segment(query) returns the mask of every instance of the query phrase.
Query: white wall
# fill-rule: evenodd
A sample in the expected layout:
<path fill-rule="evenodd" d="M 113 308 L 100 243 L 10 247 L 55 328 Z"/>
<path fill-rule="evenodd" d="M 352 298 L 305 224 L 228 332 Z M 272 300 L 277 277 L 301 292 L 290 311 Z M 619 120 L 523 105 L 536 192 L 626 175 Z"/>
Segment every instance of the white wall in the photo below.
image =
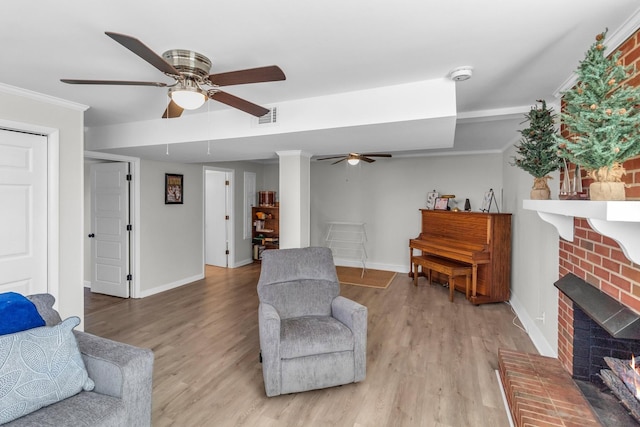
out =
<path fill-rule="evenodd" d="M 75 108 L 67 107 L 56 101 L 39 100 L 37 96 L 24 96 L 0 91 L 0 119 L 51 128 L 59 130 L 59 216 L 59 245 L 58 274 L 59 292 L 57 300 L 59 311 L 62 317 L 77 316 L 84 319 L 83 280 L 83 185 L 84 181 L 83 168 L 84 138 L 83 134 L 84 120 L 84 110 Z"/>
<path fill-rule="evenodd" d="M 528 198 L 534 179 L 527 173 L 509 164 L 515 154 L 515 147 L 510 147 L 504 154 L 504 203 L 506 211 L 513 212 L 512 229 L 512 258 L 511 303 L 540 353 L 549 356 L 557 357 L 557 329 L 558 291 L 552 284 L 558 280 L 558 256 L 559 252 L 558 235 L 555 228 L 540 219 L 536 212 L 522 209 L 523 200 Z M 549 182 L 553 198 L 557 199 L 558 172 L 552 174 L 553 180 Z M 544 323 L 541 319 L 544 313 Z"/>
<path fill-rule="evenodd" d="M 345 162 L 334 165 L 329 162 L 311 161 L 311 246 L 325 246 L 326 221 L 343 221 L 366 222 L 367 237 L 368 267 L 404 272 L 410 270 L 408 240 L 417 237 L 420 232 L 420 208 L 426 207 L 426 194 L 434 189 L 442 194 L 454 194 L 462 209 L 466 197 L 470 199 L 472 210 L 479 210 L 484 193 L 493 187 L 500 207 L 502 181 L 502 154 L 493 154 L 382 159 L 370 164 L 361 163 L 357 166 L 348 166 Z M 277 165 L 267 165 L 264 175 L 272 178 L 268 185 L 277 186 L 270 169 L 277 168 Z"/>
<path fill-rule="evenodd" d="M 141 251 L 140 270 L 141 278 L 140 283 L 141 297 L 147 296 L 195 281 L 204 277 L 203 191 L 203 170 L 201 165 L 172 163 L 141 160 L 140 173 L 140 208 L 141 212 L 140 247 Z M 165 173 L 184 174 L 183 204 L 164 205 L 165 180 Z"/>

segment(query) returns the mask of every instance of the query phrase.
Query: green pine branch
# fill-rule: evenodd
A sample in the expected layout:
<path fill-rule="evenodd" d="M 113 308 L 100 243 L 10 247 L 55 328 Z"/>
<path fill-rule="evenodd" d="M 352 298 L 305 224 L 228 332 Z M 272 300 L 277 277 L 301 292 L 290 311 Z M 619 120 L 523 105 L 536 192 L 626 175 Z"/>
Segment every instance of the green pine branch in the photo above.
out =
<path fill-rule="evenodd" d="M 640 153 L 640 110 L 637 106 L 640 102 L 640 88 L 628 85 L 625 81 L 635 72 L 634 66 L 624 66 L 620 58 L 620 51 L 609 57 L 604 56 L 606 31 L 598 35 L 577 69 L 578 83 L 571 89 L 563 93 L 565 108 L 561 115 L 562 122 L 566 125 L 568 136 L 554 135 L 559 156 L 583 167 L 588 170 L 597 170 L 603 167 L 611 168 Z"/>
<path fill-rule="evenodd" d="M 552 108 L 547 108 L 545 100 L 538 100 L 543 103 L 541 108 L 536 104 L 525 117 L 525 122 L 529 121 L 529 127 L 518 131 L 522 135 L 519 144 L 515 145 L 516 149 L 516 156 L 514 156 L 511 165 L 519 167 L 527 172 L 536 178 L 541 178 L 556 170 L 560 167 L 561 160 L 557 154 L 557 149 L 554 136 L 556 132 L 555 123 L 555 115 Z"/>

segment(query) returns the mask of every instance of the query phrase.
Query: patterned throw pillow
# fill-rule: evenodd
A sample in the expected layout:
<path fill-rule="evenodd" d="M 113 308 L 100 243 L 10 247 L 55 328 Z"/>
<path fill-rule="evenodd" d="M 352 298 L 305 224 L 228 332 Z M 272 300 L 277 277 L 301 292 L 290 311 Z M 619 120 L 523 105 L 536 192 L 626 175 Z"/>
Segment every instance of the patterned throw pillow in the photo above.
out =
<path fill-rule="evenodd" d="M 71 317 L 52 327 L 40 327 L 8 335 L 0 336 L 0 425 L 76 394 L 83 390 L 93 390 L 94 382 L 89 378 L 72 331 L 80 322 L 79 317 Z"/>

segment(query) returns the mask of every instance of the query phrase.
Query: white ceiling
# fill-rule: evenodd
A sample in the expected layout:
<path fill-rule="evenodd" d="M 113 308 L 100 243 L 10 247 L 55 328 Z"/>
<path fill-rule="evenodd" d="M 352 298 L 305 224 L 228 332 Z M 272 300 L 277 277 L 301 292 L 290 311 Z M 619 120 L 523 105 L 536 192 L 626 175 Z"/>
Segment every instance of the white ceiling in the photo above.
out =
<path fill-rule="evenodd" d="M 206 55 L 213 61 L 212 73 L 277 64 L 287 75 L 287 81 L 227 87 L 228 92 L 265 106 L 323 96 L 443 78 L 456 66 L 474 66 L 473 79 L 456 83 L 457 121 L 453 148 L 430 150 L 467 152 L 500 150 L 517 140 L 524 114 L 540 98 L 556 104 L 555 92 L 569 79 L 596 34 L 608 28 L 611 42 L 637 28 L 640 4 L 639 0 L 619 0 L 608 2 L 576 0 L 539 0 L 533 3 L 509 0 L 463 0 L 451 1 L 409 0 L 328 0 L 313 3 L 297 0 L 216 2 L 197 0 L 183 3 L 163 0 L 55 1 L 18 0 L 4 2 L 0 22 L 0 38 L 3 42 L 1 83 L 86 105 L 85 125 L 93 130 L 143 120 L 155 127 L 167 103 L 166 89 L 149 87 L 78 86 L 60 83 L 59 78 L 161 81 L 171 83 L 168 78 L 104 34 L 107 30 L 137 37 L 158 54 L 173 48 L 191 49 Z M 372 124 L 351 129 L 345 135 L 330 129 L 310 131 L 279 138 L 273 135 L 239 138 L 232 149 L 224 149 L 229 139 L 217 140 L 214 158 L 203 158 L 208 141 L 171 141 L 171 160 L 188 162 L 273 158 L 276 150 L 299 149 L 324 155 L 367 150 L 367 142 L 393 131 L 402 136 L 375 150 L 403 155 L 427 152 L 403 145 L 401 139 L 412 140 L 410 125 L 404 132 Z M 118 153 L 167 161 L 164 143 L 109 150 Z M 180 120 L 209 111 L 222 111 L 230 107 L 211 101 L 198 112 L 186 112 Z M 336 133 L 336 144 L 325 143 Z M 320 150 L 318 140 L 326 141 Z"/>

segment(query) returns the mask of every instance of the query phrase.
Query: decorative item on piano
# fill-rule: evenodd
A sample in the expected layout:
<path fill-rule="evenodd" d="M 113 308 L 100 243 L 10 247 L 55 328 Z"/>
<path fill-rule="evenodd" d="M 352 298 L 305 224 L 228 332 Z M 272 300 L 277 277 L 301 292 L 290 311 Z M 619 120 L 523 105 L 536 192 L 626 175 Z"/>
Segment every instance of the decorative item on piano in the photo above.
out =
<path fill-rule="evenodd" d="M 438 197 L 435 201 L 434 209 L 437 210 L 448 210 L 449 208 L 448 206 L 449 198 L 443 197 Z"/>
<path fill-rule="evenodd" d="M 435 208 L 435 202 L 439 195 L 439 193 L 434 190 L 431 192 L 427 193 L 427 197 L 426 208 L 432 210 Z"/>
<path fill-rule="evenodd" d="M 481 212 L 490 212 L 491 207 L 492 203 L 494 203 L 496 208 L 496 212 L 500 213 L 497 203 L 493 189 L 491 189 L 487 192 L 485 192 L 483 199 L 481 210 Z"/>

